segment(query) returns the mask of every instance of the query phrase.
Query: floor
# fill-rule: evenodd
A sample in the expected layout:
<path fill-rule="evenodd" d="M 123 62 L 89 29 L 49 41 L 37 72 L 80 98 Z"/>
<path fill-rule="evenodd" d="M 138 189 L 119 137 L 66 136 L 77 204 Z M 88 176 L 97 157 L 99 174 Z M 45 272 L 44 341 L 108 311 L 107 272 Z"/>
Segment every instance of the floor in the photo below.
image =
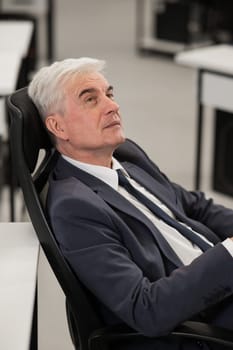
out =
<path fill-rule="evenodd" d="M 193 189 L 193 182 L 195 149 L 196 105 L 196 74 L 194 70 L 176 65 L 171 58 L 155 55 L 139 55 L 136 49 L 136 15 L 135 0 L 84 0 L 71 0 L 67 1 L 56 0 L 55 25 L 55 44 L 56 60 L 71 57 L 90 56 L 107 60 L 107 67 L 106 72 L 108 80 L 114 85 L 116 100 L 119 102 L 127 136 L 135 140 L 146 150 L 149 155 L 172 180 L 182 184 L 187 188 Z M 51 350 L 72 349 L 64 315 L 64 298 L 50 270 L 42 253 L 41 254 L 39 277 L 39 350 Z M 232 198 L 214 193 L 210 188 L 212 153 L 212 112 L 207 109 L 206 116 L 202 187 L 207 193 L 226 205 L 233 206 Z M 9 221 L 8 190 L 6 189 L 2 196 L 0 212 L 1 221 Z M 18 220 L 22 220 L 21 213 L 21 197 L 19 193 L 18 200 Z"/>

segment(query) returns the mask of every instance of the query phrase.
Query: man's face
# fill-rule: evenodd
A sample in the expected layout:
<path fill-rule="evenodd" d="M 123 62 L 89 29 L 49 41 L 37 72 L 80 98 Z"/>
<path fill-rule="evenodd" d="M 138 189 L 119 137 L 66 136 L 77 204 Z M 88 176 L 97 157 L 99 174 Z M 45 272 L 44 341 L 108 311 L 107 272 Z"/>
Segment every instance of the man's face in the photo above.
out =
<path fill-rule="evenodd" d="M 125 140 L 118 104 L 114 101 L 113 90 L 101 73 L 89 73 L 81 75 L 70 84 L 67 90 L 67 94 L 65 102 L 65 114 L 60 119 L 61 127 L 64 132 L 63 135 L 67 139 L 69 152 L 74 153 L 69 155 L 74 157 L 76 153 L 85 152 L 89 153 L 102 152 L 106 150 L 113 150 Z"/>

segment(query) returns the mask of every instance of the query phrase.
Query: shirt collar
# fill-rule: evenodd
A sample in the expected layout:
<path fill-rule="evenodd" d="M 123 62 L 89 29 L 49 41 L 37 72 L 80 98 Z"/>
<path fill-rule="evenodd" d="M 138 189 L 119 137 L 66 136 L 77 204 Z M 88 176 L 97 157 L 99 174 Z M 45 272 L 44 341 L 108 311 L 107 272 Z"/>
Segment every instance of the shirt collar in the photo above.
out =
<path fill-rule="evenodd" d="M 110 168 L 102 166 L 94 165 L 78 161 L 74 159 L 64 155 L 61 156 L 68 162 L 86 172 L 98 178 L 113 188 L 113 189 L 118 190 L 118 176 L 116 170 L 121 169 L 127 176 L 127 173 L 120 163 L 113 157 L 112 160 L 112 168 Z"/>

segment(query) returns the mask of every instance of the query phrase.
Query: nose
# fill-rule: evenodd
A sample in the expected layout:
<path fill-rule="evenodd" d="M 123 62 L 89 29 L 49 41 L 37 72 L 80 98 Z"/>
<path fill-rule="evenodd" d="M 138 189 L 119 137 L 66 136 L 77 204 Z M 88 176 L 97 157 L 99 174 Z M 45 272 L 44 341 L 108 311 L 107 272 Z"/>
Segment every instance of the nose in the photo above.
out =
<path fill-rule="evenodd" d="M 107 96 L 106 95 L 104 100 L 105 102 L 106 113 L 108 114 L 113 112 L 116 113 L 118 112 L 120 107 L 116 101 L 112 99 Z"/>

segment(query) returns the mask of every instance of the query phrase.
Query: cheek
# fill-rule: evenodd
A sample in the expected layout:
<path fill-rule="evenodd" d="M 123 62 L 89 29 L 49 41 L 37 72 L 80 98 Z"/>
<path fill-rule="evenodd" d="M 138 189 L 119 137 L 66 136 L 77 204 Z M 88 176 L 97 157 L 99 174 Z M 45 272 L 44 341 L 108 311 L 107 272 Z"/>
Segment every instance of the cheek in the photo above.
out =
<path fill-rule="evenodd" d="M 88 140 L 90 143 L 90 140 L 95 138 L 97 134 L 97 127 L 92 124 L 88 122 L 78 121 L 80 122 L 75 121 L 72 123 L 70 123 L 68 132 L 69 134 L 69 139 L 73 141 L 74 143 L 85 142 L 85 140 Z"/>
<path fill-rule="evenodd" d="M 79 111 L 78 116 L 75 112 L 75 114 L 70 114 L 66 121 L 66 126 L 70 141 L 72 138 L 73 142 L 77 142 L 79 141 L 74 139 L 76 138 L 83 141 L 86 139 L 94 141 L 95 138 L 98 137 L 98 134 L 101 134 L 101 119 L 98 113 L 89 113 L 85 111 L 81 110 L 83 111 Z"/>

